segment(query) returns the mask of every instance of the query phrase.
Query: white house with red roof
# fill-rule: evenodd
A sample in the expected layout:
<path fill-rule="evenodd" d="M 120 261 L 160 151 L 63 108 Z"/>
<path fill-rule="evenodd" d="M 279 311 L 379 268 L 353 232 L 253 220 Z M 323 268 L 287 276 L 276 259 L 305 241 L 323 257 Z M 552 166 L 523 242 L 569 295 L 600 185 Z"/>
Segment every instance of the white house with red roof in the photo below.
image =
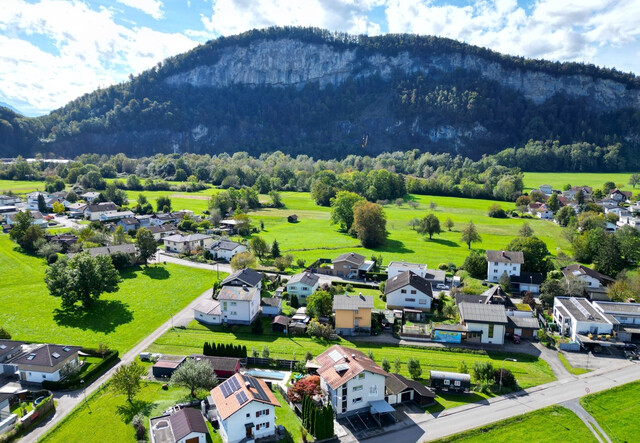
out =
<path fill-rule="evenodd" d="M 237 373 L 213 389 L 211 394 L 215 407 L 215 413 L 218 419 L 220 435 L 225 443 L 234 443 L 244 441 L 249 441 L 272 436 L 276 433 L 275 416 L 275 408 L 280 406 L 279 402 L 263 380 Z"/>

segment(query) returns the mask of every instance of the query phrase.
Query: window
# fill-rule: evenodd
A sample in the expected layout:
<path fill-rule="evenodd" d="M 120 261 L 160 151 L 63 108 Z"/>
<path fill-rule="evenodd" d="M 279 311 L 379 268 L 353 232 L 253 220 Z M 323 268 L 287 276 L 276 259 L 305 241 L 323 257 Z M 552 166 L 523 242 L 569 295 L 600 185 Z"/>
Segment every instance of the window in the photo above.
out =
<path fill-rule="evenodd" d="M 513 266 L 513 270 L 515 271 L 516 270 L 516 266 Z"/>
<path fill-rule="evenodd" d="M 498 262 L 494 262 L 494 265 L 497 266 L 498 266 Z"/>
<path fill-rule="evenodd" d="M 415 298 L 405 298 L 405 302 L 409 302 L 411 303 L 415 302 Z"/>
<path fill-rule="evenodd" d="M 364 373 L 360 373 L 358 376 L 358 379 L 363 379 L 365 378 L 365 374 Z"/>
<path fill-rule="evenodd" d="M 377 395 L 378 391 L 377 390 L 377 385 L 374 385 L 370 387 L 370 391 L 369 394 L 372 395 Z"/>
<path fill-rule="evenodd" d="M 362 402 L 362 397 L 357 397 L 352 400 L 352 403 L 355 404 Z"/>
<path fill-rule="evenodd" d="M 250 417 L 250 413 L 246 413 L 246 417 L 249 418 Z"/>
<path fill-rule="evenodd" d="M 454 386 L 460 386 L 461 384 L 462 383 L 458 380 L 455 380 L 454 382 Z"/>
<path fill-rule="evenodd" d="M 355 392 L 358 391 L 361 391 L 363 389 L 363 385 L 357 385 L 359 386 L 355 386 L 351 389 Z"/>
<path fill-rule="evenodd" d="M 308 289 L 308 288 L 303 286 L 301 290 L 303 291 L 307 291 Z"/>
<path fill-rule="evenodd" d="M 491 323 L 488 327 L 488 338 L 493 338 L 494 334 L 494 325 L 492 324 Z"/>
<path fill-rule="evenodd" d="M 256 412 L 256 417 L 259 417 L 265 415 L 269 415 L 269 410 L 267 409 L 263 410 L 261 410 Z"/>
<path fill-rule="evenodd" d="M 419 305 L 420 304 L 426 305 L 427 301 L 426 299 L 420 299 L 419 301 Z"/>
<path fill-rule="evenodd" d="M 450 385 L 450 380 L 446 379 L 444 381 L 444 385 L 448 385 L 446 386 Z"/>
<path fill-rule="evenodd" d="M 496 269 L 494 269 L 494 273 L 497 273 L 499 271 Z"/>
<path fill-rule="evenodd" d="M 231 306 L 235 306 L 238 304 L 235 302 L 231 302 L 231 304 L 230 302 Z"/>
<path fill-rule="evenodd" d="M 416 294 L 417 293 L 416 290 L 411 290 L 410 294 L 411 293 L 412 294 Z"/>
<path fill-rule="evenodd" d="M 401 289 L 401 293 L 404 294 L 406 293 L 406 290 L 405 289 Z"/>

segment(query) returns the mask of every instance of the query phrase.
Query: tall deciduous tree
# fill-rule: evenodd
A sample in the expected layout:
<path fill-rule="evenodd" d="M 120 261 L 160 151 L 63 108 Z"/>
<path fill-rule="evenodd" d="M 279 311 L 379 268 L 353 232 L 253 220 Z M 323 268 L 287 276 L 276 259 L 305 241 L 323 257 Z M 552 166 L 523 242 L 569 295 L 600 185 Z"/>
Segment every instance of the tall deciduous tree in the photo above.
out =
<path fill-rule="evenodd" d="M 454 223 L 452 219 L 451 218 L 447 218 L 444 225 L 447 230 L 450 231 L 453 229 L 454 225 Z"/>
<path fill-rule="evenodd" d="M 560 208 L 560 202 L 557 193 L 553 193 L 549 198 L 547 201 L 547 205 L 550 210 L 554 213 L 556 213 Z"/>
<path fill-rule="evenodd" d="M 331 294 L 325 291 L 316 291 L 316 292 L 307 297 L 307 312 L 310 316 L 318 318 L 319 317 L 327 317 L 331 315 L 333 302 Z"/>
<path fill-rule="evenodd" d="M 349 231 L 353 223 L 354 217 L 354 206 L 356 203 L 364 200 L 365 199 L 356 193 L 345 191 L 339 191 L 335 197 L 331 199 L 331 222 L 339 225 L 341 230 L 347 232 Z"/>
<path fill-rule="evenodd" d="M 523 270 L 533 272 L 547 272 L 549 265 L 547 259 L 549 252 L 545 242 L 534 236 L 530 236 L 528 237 L 519 237 L 514 239 L 507 245 L 506 250 L 513 251 L 522 251 L 524 258 Z"/>
<path fill-rule="evenodd" d="M 162 196 L 157 198 L 156 203 L 157 211 L 160 212 L 170 212 L 171 210 L 171 201 L 169 197 L 167 196 Z"/>
<path fill-rule="evenodd" d="M 70 260 L 62 259 L 57 261 L 46 270 L 45 277 L 45 282 L 52 296 L 61 297 L 62 301 L 62 307 L 65 309 L 73 307 L 78 301 L 85 308 L 89 308 L 104 292 L 111 293 L 116 292 L 119 288 L 120 277 L 113 265 L 110 256 L 92 256 L 86 252 L 74 255 Z"/>
<path fill-rule="evenodd" d="M 524 222 L 518 232 L 521 237 L 532 237 L 533 235 L 533 230 L 530 225 L 526 222 Z"/>
<path fill-rule="evenodd" d="M 481 237 L 472 221 L 462 230 L 461 237 L 462 241 L 468 245 L 468 249 L 470 249 L 472 243 L 481 242 Z"/>
<path fill-rule="evenodd" d="M 595 269 L 599 272 L 614 277 L 626 266 L 622 256 L 620 245 L 617 238 L 612 233 L 605 236 L 604 240 L 599 249 L 594 261 Z"/>
<path fill-rule="evenodd" d="M 423 218 L 420 222 L 416 230 L 421 234 L 428 234 L 430 239 L 432 239 L 433 234 L 440 234 L 441 232 L 440 222 L 438 218 L 433 214 L 429 214 Z"/>
<path fill-rule="evenodd" d="M 151 231 L 145 228 L 142 228 L 137 231 L 136 236 L 136 243 L 138 247 L 139 251 L 139 257 L 144 260 L 145 266 L 147 263 L 149 258 L 153 257 L 157 253 L 158 245 Z"/>
<path fill-rule="evenodd" d="M 192 395 L 195 395 L 195 390 L 200 389 L 209 390 L 216 386 L 218 381 L 212 365 L 206 359 L 198 360 L 189 357 L 171 376 L 170 382 L 175 385 L 180 385 L 189 389 Z"/>
<path fill-rule="evenodd" d="M 230 263 L 231 266 L 234 271 L 237 270 L 254 267 L 256 263 L 256 259 L 254 255 L 250 252 L 242 252 L 235 255 L 232 259 Z"/>
<path fill-rule="evenodd" d="M 124 243 L 125 241 L 125 236 L 126 234 L 123 226 L 119 225 L 118 225 L 115 230 L 113 236 L 113 244 L 115 245 L 119 245 Z"/>
<path fill-rule="evenodd" d="M 629 183 L 634 189 L 636 185 L 640 184 L 640 174 L 636 173 L 633 173 L 630 178 Z"/>
<path fill-rule="evenodd" d="M 386 217 L 383 208 L 379 205 L 369 202 L 360 202 L 355 205 L 354 212 L 354 223 L 351 230 L 356 236 L 364 247 L 369 248 L 374 248 L 383 244 L 386 240 L 388 234 L 386 230 Z"/>
<path fill-rule="evenodd" d="M 265 240 L 262 237 L 256 236 L 249 239 L 249 248 L 257 258 L 261 260 L 266 257 L 269 252 L 269 248 Z"/>
<path fill-rule="evenodd" d="M 123 365 L 116 370 L 111 380 L 111 385 L 113 390 L 126 396 L 129 403 L 133 405 L 133 400 L 140 388 L 141 377 L 146 373 L 146 369 L 135 361 L 131 362 L 131 363 Z"/>

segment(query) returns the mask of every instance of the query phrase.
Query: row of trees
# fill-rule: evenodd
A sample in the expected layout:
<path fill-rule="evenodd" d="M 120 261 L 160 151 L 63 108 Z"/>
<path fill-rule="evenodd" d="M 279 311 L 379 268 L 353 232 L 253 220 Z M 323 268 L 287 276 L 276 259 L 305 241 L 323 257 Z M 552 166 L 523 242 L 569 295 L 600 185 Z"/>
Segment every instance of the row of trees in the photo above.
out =
<path fill-rule="evenodd" d="M 248 355 L 246 346 L 236 345 L 229 343 L 225 344 L 221 343 L 213 343 L 205 342 L 203 345 L 203 355 L 208 356 L 232 357 L 239 358 L 246 358 Z"/>
<path fill-rule="evenodd" d="M 332 406 L 329 404 L 323 407 L 318 407 L 314 401 L 307 395 L 304 395 L 302 402 L 302 423 L 304 427 L 308 432 L 319 440 L 331 438 L 334 436 L 334 412 Z"/>

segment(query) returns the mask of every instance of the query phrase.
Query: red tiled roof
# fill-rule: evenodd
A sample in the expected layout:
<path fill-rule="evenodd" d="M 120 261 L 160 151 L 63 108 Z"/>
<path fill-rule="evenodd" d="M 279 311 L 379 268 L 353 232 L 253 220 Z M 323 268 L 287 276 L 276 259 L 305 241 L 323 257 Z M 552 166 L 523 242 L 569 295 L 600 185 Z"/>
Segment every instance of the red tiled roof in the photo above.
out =
<path fill-rule="evenodd" d="M 238 373 L 237 373 L 221 384 L 217 386 L 211 391 L 211 395 L 221 418 L 224 420 L 234 414 L 252 401 L 257 401 L 261 403 L 268 404 L 278 407 L 280 406 L 279 402 L 263 380 Z M 232 385 L 234 378 L 241 387 L 226 397 L 223 395 L 222 385 L 227 384 Z M 242 392 L 248 397 L 248 401 L 241 404 L 236 396 Z"/>
<path fill-rule="evenodd" d="M 360 351 L 353 349 L 343 347 L 338 345 L 334 345 L 326 351 L 319 355 L 315 360 L 321 367 L 316 371 L 332 389 L 336 389 L 360 373 L 366 371 L 385 376 L 389 375 L 370 358 Z M 336 371 L 336 366 L 344 364 L 347 370 Z M 339 355 L 340 358 L 334 359 L 332 355 L 337 357 Z"/>

